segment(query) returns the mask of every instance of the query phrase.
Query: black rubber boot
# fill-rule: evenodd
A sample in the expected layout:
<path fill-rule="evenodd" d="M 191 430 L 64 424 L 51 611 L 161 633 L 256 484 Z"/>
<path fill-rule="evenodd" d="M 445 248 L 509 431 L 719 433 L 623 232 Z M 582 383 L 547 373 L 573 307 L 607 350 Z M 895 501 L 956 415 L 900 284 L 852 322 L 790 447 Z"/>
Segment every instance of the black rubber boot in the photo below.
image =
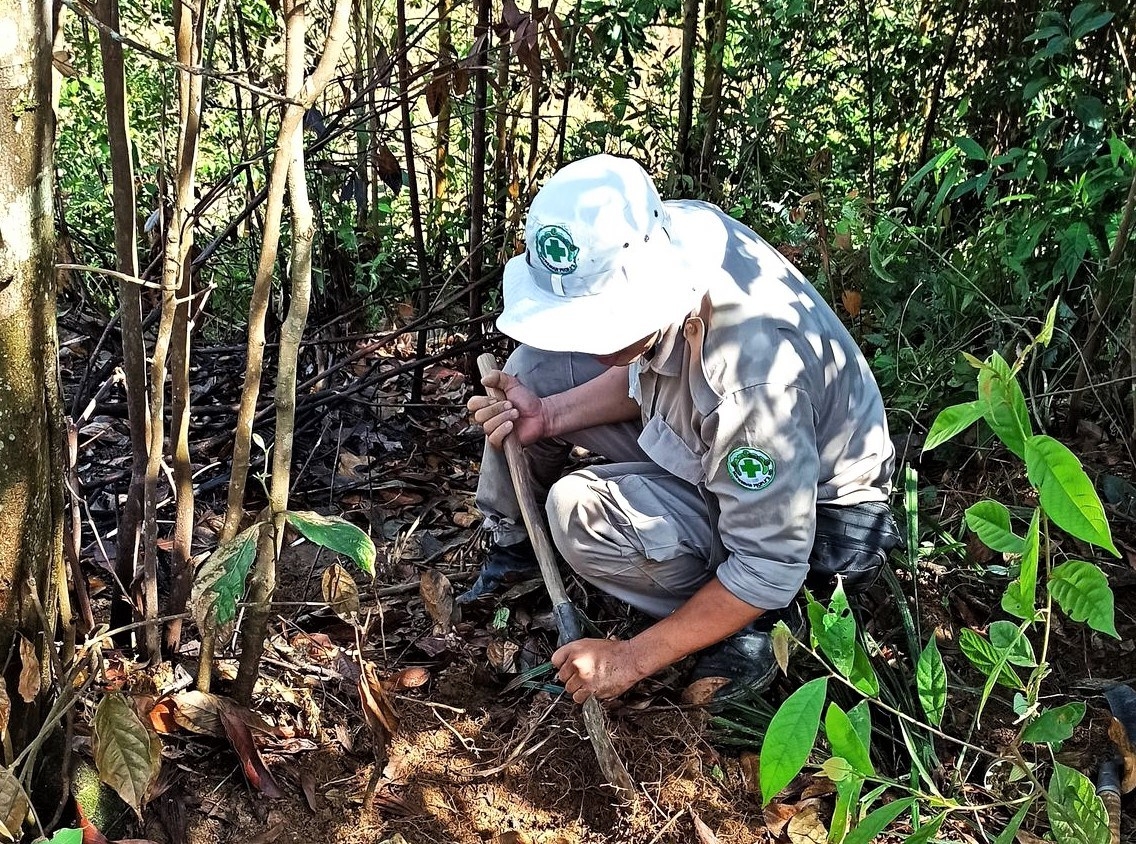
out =
<path fill-rule="evenodd" d="M 805 620 L 799 607 L 795 602 L 783 609 L 767 611 L 756 621 L 731 636 L 701 652 L 687 682 L 708 678 L 722 678 L 728 680 L 713 696 L 712 706 L 717 706 L 764 692 L 772 683 L 778 670 L 772 643 L 772 630 L 779 621 L 784 621 L 794 636 L 800 639 L 805 631 Z"/>
<path fill-rule="evenodd" d="M 519 543 L 506 546 L 491 546 L 478 577 L 470 589 L 456 598 L 457 604 L 466 604 L 485 597 L 489 597 L 502 588 L 539 575 L 539 569 L 531 543 L 526 539 Z"/>

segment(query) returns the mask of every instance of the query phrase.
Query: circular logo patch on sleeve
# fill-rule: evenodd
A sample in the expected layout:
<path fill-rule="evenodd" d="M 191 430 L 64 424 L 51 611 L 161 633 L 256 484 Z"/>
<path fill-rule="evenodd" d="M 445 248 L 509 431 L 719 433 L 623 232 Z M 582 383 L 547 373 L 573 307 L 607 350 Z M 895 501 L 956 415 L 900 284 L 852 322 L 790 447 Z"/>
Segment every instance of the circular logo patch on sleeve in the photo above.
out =
<path fill-rule="evenodd" d="M 575 244 L 569 231 L 561 225 L 546 225 L 537 232 L 535 239 L 536 253 L 541 262 L 550 272 L 561 275 L 576 271 L 579 249 Z"/>
<path fill-rule="evenodd" d="M 762 490 L 772 483 L 776 475 L 776 465 L 774 459 L 764 450 L 749 446 L 741 446 L 733 449 L 727 457 L 726 462 L 728 474 L 738 485 L 751 490 Z"/>

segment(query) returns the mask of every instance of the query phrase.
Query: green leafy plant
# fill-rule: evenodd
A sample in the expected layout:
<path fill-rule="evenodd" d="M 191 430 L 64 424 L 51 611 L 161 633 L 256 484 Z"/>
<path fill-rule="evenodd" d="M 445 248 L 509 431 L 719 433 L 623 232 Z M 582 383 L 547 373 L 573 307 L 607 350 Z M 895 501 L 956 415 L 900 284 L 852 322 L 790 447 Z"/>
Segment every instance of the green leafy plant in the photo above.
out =
<path fill-rule="evenodd" d="M 946 408 L 937 416 L 924 447 L 931 450 L 980 421 L 1021 462 L 1038 505 L 1024 515 L 995 500 L 978 502 L 965 512 L 966 526 L 993 550 L 1005 554 L 1012 562 L 999 606 L 1008 618 L 996 620 L 983 632 L 964 628 L 959 635 L 960 652 L 984 679 L 975 719 L 980 719 L 986 703 L 999 687 L 1012 690 L 1017 732 L 1002 757 L 1031 789 L 1006 803 L 1017 810 L 998 841 L 1011 841 L 1030 807 L 1042 800 L 1056 842 L 1108 842 L 1106 809 L 1085 776 L 1053 760 L 1049 785 L 1043 786 L 1019 749 L 1026 744 L 1056 752 L 1086 716 L 1084 702 L 1043 705 L 1042 686 L 1049 673 L 1049 639 L 1055 609 L 1103 634 L 1116 637 L 1112 593 L 1102 569 L 1085 559 L 1064 559 L 1071 551 L 1056 541 L 1056 532 L 1115 555 L 1108 521 L 1091 482 L 1077 458 L 1057 440 L 1033 430 L 1028 404 L 1016 378 L 1031 353 L 1050 342 L 1057 308 L 1052 307 L 1040 332 L 1011 365 L 995 352 L 984 361 L 967 358 L 976 371 L 976 399 Z M 908 812 L 915 828 L 906 840 L 917 844 L 931 840 L 951 812 L 966 808 L 964 802 L 941 794 L 927 762 L 930 736 L 957 743 L 965 753 L 995 754 L 942 731 L 950 692 L 948 673 L 934 636 L 918 652 L 912 673 L 916 703 L 900 707 L 871 660 L 872 644 L 859 626 L 840 584 L 826 606 L 808 595 L 809 640 L 803 648 L 828 671 L 797 689 L 774 714 L 763 737 L 760 776 L 763 802 L 768 803 L 806 767 L 822 729 L 827 751 L 819 770 L 835 783 L 837 795 L 829 842 L 869 842 Z M 899 733 L 911 759 L 912 775 L 903 781 L 887 776 L 873 759 L 872 710 L 882 711 Z M 829 694 L 838 688 L 861 698 L 847 711 Z M 925 806 L 938 813 L 920 823 L 920 809 Z"/>

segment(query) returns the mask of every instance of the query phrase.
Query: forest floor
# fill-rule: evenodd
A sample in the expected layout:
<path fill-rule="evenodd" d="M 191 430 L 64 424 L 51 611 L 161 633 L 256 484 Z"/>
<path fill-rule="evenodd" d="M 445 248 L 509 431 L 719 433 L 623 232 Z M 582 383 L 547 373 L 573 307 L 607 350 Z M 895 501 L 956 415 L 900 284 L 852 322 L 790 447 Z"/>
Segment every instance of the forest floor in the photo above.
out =
<path fill-rule="evenodd" d="M 500 598 L 457 610 L 451 601 L 475 576 L 484 548 L 473 503 L 482 440 L 463 409 L 471 388 L 453 360 L 427 368 L 422 404 L 408 406 L 405 377 L 382 380 L 320 403 L 299 401 L 293 507 L 343 515 L 370 533 L 379 549 L 376 579 L 352 571 L 360 599 L 359 615 L 340 619 L 324 601 L 322 581 L 335 556 L 293 536 L 282 558 L 270 637 L 250 711 L 226 702 L 236 663 L 232 649 L 222 653 L 211 699 L 191 690 L 199 644 L 191 625 L 177 660 L 158 669 L 136 667 L 128 654 L 108 654 L 107 683 L 129 692 L 163 739 L 164 770 L 141 822 L 105 812 L 102 831 L 110 838 L 140 838 L 164 844 L 335 842 L 546 844 L 820 842 L 832 811 L 834 786 L 812 767 L 764 809 L 756 782 L 762 717 L 811 670 L 802 656 L 762 703 L 713 717 L 684 699 L 683 664 L 644 682 L 608 709 L 613 741 L 640 790 L 632 806 L 622 806 L 601 776 L 577 706 L 561 694 L 546 663 L 556 643 L 549 605 L 539 581 L 519 585 Z M 899 565 L 905 596 L 924 634 L 937 636 L 952 679 L 951 709 L 943 729 L 996 751 L 1014 717 L 998 692 L 977 732 L 968 733 L 981 683 L 957 650 L 957 633 L 963 626 L 983 630 L 997 615 L 1001 583 L 990 582 L 997 561 L 979 547 L 954 544 L 960 509 L 994 488 L 1012 492 L 1017 479 L 1008 464 L 974 458 L 958 466 L 924 467 L 923 534 L 935 537 L 914 578 Z M 1121 495 L 1108 508 L 1124 558 L 1107 568 L 1116 595 L 1119 642 L 1104 641 L 1082 625 L 1054 620 L 1052 700 L 1083 699 L 1091 712 L 1064 752 L 1066 761 L 1092 776 L 1105 746 L 1109 714 L 1100 689 L 1136 678 L 1136 545 L 1132 501 Z M 113 524 L 130 459 L 121 387 L 111 387 L 81 424 L 78 470 L 88 516 L 82 558 L 96 606 L 105 609 L 114 549 Z M 209 372 L 194 372 L 194 457 L 198 499 L 195 552 L 214 548 L 223 505 L 241 349 L 214 349 Z M 861 617 L 881 647 L 878 662 L 910 665 L 894 594 L 879 585 L 867 596 Z M 83 372 L 93 372 L 86 398 L 109 376 L 110 352 L 93 352 L 87 331 L 64 334 L 63 377 L 73 399 Z M 569 593 L 601 635 L 628 636 L 646 622 L 569 577 Z M 994 784 L 943 741 L 935 776 L 997 803 Z M 1130 457 L 1090 429 L 1074 448 L 1094 473 L 1131 474 Z M 940 839 L 981 842 L 999 832 L 1009 813 L 990 810 L 944 826 Z M 355 364 L 355 377 L 399 368 L 408 351 L 396 345 Z M 218 724 L 218 706 L 252 727 L 238 732 Z"/>

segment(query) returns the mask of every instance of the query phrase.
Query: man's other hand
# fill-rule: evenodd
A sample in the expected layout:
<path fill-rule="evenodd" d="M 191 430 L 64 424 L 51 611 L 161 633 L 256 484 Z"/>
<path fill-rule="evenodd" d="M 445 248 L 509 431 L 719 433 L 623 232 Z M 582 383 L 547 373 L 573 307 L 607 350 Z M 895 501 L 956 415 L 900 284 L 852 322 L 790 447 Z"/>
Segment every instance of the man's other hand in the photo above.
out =
<path fill-rule="evenodd" d="M 516 378 L 499 370 L 492 370 L 481 380 L 484 386 L 502 391 L 505 395 L 505 400 L 498 400 L 485 396 L 475 395 L 466 403 L 473 421 L 482 426 L 490 444 L 499 449 L 509 435 L 515 433 L 521 445 L 527 445 L 547 437 L 548 426 L 542 399 L 526 387 Z"/>
<path fill-rule="evenodd" d="M 629 641 L 606 639 L 580 639 L 559 648 L 552 656 L 552 663 L 558 670 L 558 676 L 575 702 L 581 704 L 593 696 L 603 700 L 617 697 L 645 676 L 637 668 L 632 653 L 633 647 Z"/>

